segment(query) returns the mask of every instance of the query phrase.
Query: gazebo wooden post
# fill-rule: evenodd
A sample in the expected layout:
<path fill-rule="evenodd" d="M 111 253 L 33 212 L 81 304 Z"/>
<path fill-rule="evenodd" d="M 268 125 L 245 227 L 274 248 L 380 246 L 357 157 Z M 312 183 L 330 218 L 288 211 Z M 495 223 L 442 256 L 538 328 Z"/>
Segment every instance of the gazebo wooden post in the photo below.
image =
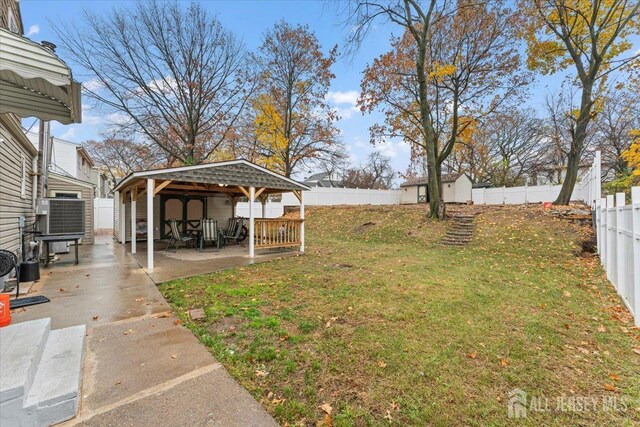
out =
<path fill-rule="evenodd" d="M 154 243 L 153 204 L 155 192 L 155 179 L 147 179 L 147 219 L 146 217 L 147 225 L 147 270 L 152 271 L 154 267 Z"/>
<path fill-rule="evenodd" d="M 299 191 L 300 213 L 300 219 L 302 220 L 300 226 L 300 240 L 301 238 L 300 245 L 300 252 L 304 254 L 305 248 L 305 227 L 304 218 L 305 214 L 303 196 L 303 191 Z"/>
<path fill-rule="evenodd" d="M 137 249 L 136 246 L 136 227 L 137 205 L 137 187 L 134 187 L 130 193 L 131 205 L 131 254 L 135 254 Z"/>
<path fill-rule="evenodd" d="M 254 206 L 253 206 L 255 198 L 255 187 L 251 186 L 249 189 L 249 237 L 248 235 L 249 241 L 249 254 L 250 258 L 255 258 L 255 223 Z"/>
<path fill-rule="evenodd" d="M 125 244 L 126 242 L 126 211 L 125 213 L 126 205 L 125 203 L 126 199 L 126 192 L 121 192 L 119 199 L 120 206 L 119 213 L 120 218 L 119 221 L 119 225 L 120 243 Z"/>

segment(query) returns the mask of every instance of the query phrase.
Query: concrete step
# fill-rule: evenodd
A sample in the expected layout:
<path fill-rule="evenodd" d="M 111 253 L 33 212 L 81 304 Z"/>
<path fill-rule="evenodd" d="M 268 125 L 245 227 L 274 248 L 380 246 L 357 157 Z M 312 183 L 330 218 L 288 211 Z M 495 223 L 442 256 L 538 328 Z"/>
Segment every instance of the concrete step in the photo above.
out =
<path fill-rule="evenodd" d="M 16 399 L 21 399 L 30 389 L 48 337 L 50 333 L 51 322 L 49 318 L 13 324 L 0 329 L 0 403 L 4 408 L 6 403 Z"/>
<path fill-rule="evenodd" d="M 26 397 L 23 407 L 28 411 L 36 410 L 38 425 L 47 426 L 67 420 L 75 416 L 77 411 L 80 398 L 80 392 L 85 333 L 86 329 L 85 325 L 71 327 L 52 331 L 48 339 L 32 385 Z"/>
<path fill-rule="evenodd" d="M 0 426 L 48 426 L 72 418 L 76 414 L 80 397 L 80 388 L 85 330 L 85 325 L 51 331 L 51 322 L 49 318 L 14 324 L 0 329 Z"/>

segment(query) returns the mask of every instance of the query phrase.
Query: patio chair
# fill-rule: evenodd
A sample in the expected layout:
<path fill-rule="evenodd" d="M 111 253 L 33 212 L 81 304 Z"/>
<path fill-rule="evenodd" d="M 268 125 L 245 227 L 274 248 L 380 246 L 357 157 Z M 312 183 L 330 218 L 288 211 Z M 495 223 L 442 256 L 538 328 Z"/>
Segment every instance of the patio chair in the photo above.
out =
<path fill-rule="evenodd" d="M 243 229 L 247 229 L 244 227 L 242 218 L 234 218 L 233 223 L 230 228 L 223 232 L 222 236 L 227 244 L 230 241 L 235 241 L 235 243 L 244 246 L 243 241 L 246 237 L 246 232 L 243 236 Z"/>
<path fill-rule="evenodd" d="M 220 239 L 219 232 L 216 219 L 206 218 L 201 220 L 201 228 L 200 243 L 199 250 L 203 250 L 206 242 L 215 242 L 218 249 L 220 249 Z"/>
<path fill-rule="evenodd" d="M 185 246 L 191 242 L 195 242 L 196 237 L 190 233 L 182 233 L 179 231 L 178 224 L 177 220 L 173 219 L 175 220 L 170 220 L 171 235 L 167 246 L 166 251 L 171 251 L 172 245 L 174 253 L 179 247 L 182 242 Z"/>

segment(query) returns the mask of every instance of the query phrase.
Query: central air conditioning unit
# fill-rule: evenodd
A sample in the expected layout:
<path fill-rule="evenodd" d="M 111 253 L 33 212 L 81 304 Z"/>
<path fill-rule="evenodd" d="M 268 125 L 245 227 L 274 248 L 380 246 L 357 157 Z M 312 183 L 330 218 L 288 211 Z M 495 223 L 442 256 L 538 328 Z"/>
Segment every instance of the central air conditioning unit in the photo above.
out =
<path fill-rule="evenodd" d="M 62 198 L 45 198 L 38 199 L 36 213 L 38 216 L 40 231 L 42 235 L 83 235 L 85 232 L 85 201 L 80 199 Z"/>

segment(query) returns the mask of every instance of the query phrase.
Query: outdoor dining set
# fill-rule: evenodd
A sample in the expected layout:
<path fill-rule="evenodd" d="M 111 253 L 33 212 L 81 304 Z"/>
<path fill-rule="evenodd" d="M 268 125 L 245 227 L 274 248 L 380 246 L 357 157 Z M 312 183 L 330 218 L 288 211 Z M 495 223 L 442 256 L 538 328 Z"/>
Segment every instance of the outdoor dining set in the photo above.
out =
<path fill-rule="evenodd" d="M 175 252 L 181 245 L 188 247 L 193 247 L 199 251 L 203 251 L 208 243 L 213 244 L 218 250 L 232 242 L 238 244 L 242 245 L 248 234 L 247 228 L 245 224 L 246 218 L 240 217 L 230 218 L 225 228 L 218 228 L 217 219 L 205 218 L 201 219 L 197 228 L 181 231 L 180 228 L 181 222 L 175 219 L 169 220 L 170 230 L 170 237 L 167 245 L 166 250 Z"/>

